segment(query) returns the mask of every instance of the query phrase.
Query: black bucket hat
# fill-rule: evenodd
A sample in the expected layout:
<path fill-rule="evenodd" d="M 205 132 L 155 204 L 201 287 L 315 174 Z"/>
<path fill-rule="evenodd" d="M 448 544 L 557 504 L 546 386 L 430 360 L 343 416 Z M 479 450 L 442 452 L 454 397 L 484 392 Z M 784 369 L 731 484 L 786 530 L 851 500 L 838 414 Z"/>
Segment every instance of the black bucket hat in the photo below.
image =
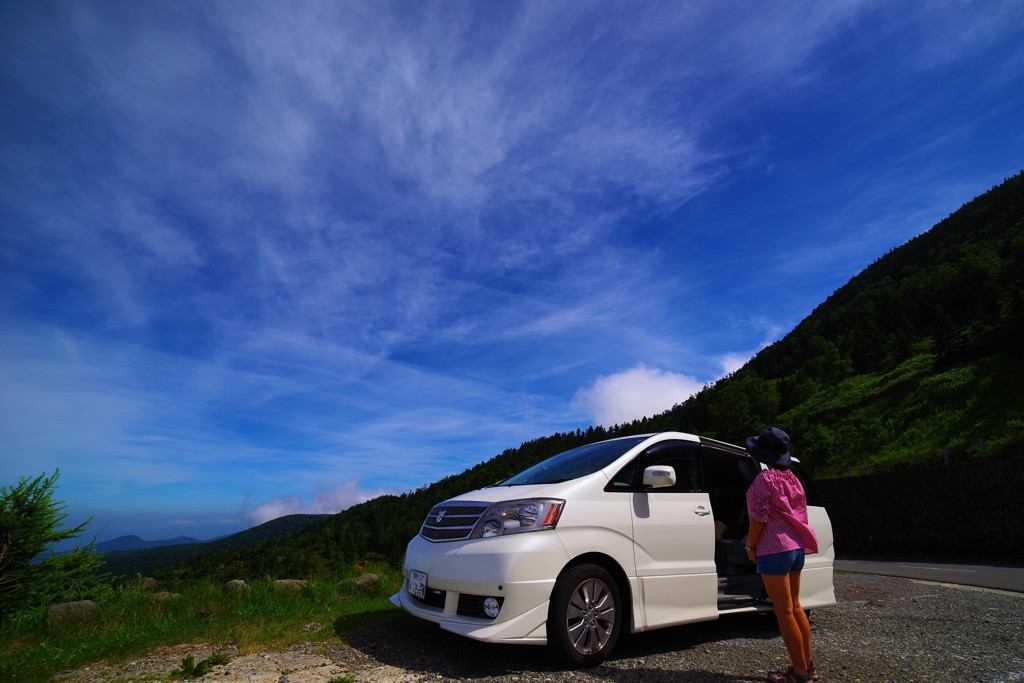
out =
<path fill-rule="evenodd" d="M 750 455 L 758 461 L 772 467 L 787 468 L 791 466 L 790 443 L 790 438 L 787 433 L 776 427 L 768 427 L 760 435 L 747 438 L 745 442 L 745 448 Z"/>

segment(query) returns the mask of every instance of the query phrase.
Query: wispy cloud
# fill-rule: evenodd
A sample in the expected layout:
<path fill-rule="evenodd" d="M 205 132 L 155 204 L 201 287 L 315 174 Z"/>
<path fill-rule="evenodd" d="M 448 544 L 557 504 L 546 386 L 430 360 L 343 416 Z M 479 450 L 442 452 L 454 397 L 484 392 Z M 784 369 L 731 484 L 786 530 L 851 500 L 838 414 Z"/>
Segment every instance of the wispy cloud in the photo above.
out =
<path fill-rule="evenodd" d="M 726 353 L 717 358 L 721 373 L 721 378 L 737 371 L 761 350 L 783 337 L 790 330 L 786 327 L 763 316 L 756 316 L 745 323 L 745 326 L 754 331 L 760 336 L 760 340 L 756 348 Z"/>
<path fill-rule="evenodd" d="M 1022 48 L 1012 37 L 1024 21 L 1016 4 L 906 6 L 869 0 L 732 7 L 716 3 L 641 5 L 613 3 L 278 3 L 257 1 L 237 5 L 182 2 L 158 6 L 8 1 L 0 9 L 0 222 L 0 373 L 0 476 L 60 465 L 68 491 L 89 501 L 191 500 L 214 520 L 343 505 L 376 491 L 404 491 L 468 467 L 526 439 L 596 421 L 611 424 L 662 411 L 739 364 L 791 325 L 855 271 L 1014 169 L 1019 164 Z"/>

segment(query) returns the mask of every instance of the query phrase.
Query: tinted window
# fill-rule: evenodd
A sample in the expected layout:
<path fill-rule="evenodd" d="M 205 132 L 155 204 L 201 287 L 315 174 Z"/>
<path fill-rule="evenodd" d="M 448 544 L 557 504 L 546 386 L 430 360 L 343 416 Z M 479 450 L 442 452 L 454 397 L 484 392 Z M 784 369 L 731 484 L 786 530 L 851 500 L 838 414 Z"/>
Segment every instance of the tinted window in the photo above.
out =
<path fill-rule="evenodd" d="M 647 436 L 638 436 L 590 444 L 567 451 L 543 461 L 499 483 L 498 486 L 505 486 L 558 483 L 591 474 L 609 465 L 629 450 L 647 438 Z"/>
<path fill-rule="evenodd" d="M 746 492 L 759 470 L 757 463 L 747 455 L 705 446 L 703 460 L 704 484 L 709 496 L 715 521 L 722 538 L 731 539 L 742 539 L 749 527 L 746 503 Z"/>
<path fill-rule="evenodd" d="M 616 474 L 605 488 L 606 491 L 631 491 L 635 490 L 639 487 L 637 469 L 639 457 L 633 459 Z"/>
<path fill-rule="evenodd" d="M 605 490 L 612 491 L 642 491 L 643 470 L 652 466 L 662 465 L 674 467 L 676 475 L 676 485 L 652 490 L 658 492 L 688 492 L 701 491 L 700 444 L 678 441 L 665 441 L 651 446 L 620 470 L 612 479 Z"/>

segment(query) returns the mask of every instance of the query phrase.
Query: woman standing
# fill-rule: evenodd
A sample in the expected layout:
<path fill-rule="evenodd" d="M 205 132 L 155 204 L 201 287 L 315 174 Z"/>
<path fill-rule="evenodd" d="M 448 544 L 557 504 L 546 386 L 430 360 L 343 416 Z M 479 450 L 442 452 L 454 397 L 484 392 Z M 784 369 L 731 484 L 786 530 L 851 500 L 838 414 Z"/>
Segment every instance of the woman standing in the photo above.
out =
<path fill-rule="evenodd" d="M 805 552 L 816 553 L 818 549 L 816 536 L 808 521 L 806 494 L 802 485 L 790 468 L 790 436 L 780 429 L 771 426 L 758 436 L 748 438 L 744 446 L 751 456 L 769 467 L 759 473 L 747 492 L 747 505 L 750 523 L 746 550 L 751 561 L 755 561 L 776 615 L 781 633 L 792 663 L 787 671 L 770 673 L 767 680 L 779 683 L 800 683 L 819 680 L 812 662 L 810 623 L 800 603 L 800 578 L 804 563 Z"/>

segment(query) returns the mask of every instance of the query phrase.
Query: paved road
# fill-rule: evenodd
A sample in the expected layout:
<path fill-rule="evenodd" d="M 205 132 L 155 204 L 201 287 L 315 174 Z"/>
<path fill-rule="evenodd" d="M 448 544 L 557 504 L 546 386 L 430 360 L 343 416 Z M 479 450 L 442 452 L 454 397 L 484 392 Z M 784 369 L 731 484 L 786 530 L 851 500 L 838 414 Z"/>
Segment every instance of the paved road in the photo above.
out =
<path fill-rule="evenodd" d="M 837 559 L 834 566 L 838 570 L 924 580 L 954 584 L 1012 591 L 1024 593 L 1024 567 L 1016 567 L 997 565 L 972 565 L 938 562 L 914 562 Z"/>

